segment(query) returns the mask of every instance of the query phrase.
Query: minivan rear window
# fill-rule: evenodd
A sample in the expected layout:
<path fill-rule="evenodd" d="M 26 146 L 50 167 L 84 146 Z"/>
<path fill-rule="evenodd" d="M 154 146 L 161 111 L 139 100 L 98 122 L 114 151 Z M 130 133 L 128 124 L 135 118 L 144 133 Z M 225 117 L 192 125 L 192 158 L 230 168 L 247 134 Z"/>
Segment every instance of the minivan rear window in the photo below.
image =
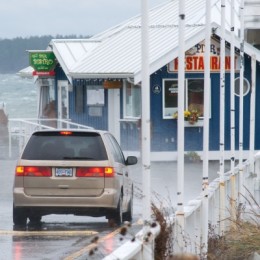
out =
<path fill-rule="evenodd" d="M 66 132 L 53 132 L 37 132 L 32 135 L 27 144 L 25 148 L 21 158 L 25 160 L 99 160 L 107 160 L 107 155 L 106 150 L 101 137 L 98 133 L 73 132 L 74 131 Z"/>

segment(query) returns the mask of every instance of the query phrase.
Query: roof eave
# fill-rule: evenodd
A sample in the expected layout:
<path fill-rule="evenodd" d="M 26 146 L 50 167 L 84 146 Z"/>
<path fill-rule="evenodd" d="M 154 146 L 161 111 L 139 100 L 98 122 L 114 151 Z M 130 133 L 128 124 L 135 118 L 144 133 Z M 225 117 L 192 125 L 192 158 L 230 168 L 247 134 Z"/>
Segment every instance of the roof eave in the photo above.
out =
<path fill-rule="evenodd" d="M 72 83 L 72 79 L 69 74 L 69 70 L 64 61 L 55 44 L 55 41 L 52 40 L 50 43 L 50 45 L 54 54 L 55 54 L 55 56 L 58 62 L 61 66 L 70 83 Z"/>
<path fill-rule="evenodd" d="M 80 73 L 72 72 L 69 74 L 71 78 L 76 79 L 123 79 L 132 78 L 134 76 L 133 73 Z"/>

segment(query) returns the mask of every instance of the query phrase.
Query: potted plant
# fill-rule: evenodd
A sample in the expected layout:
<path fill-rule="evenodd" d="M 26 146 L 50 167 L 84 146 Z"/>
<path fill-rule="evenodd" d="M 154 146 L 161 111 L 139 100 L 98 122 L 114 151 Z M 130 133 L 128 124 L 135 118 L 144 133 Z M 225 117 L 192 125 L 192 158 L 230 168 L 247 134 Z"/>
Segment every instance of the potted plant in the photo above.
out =
<path fill-rule="evenodd" d="M 185 110 L 184 113 L 184 120 L 189 122 L 190 124 L 194 124 L 198 121 L 199 117 L 199 114 L 197 110 Z M 173 114 L 173 118 L 176 119 L 178 118 L 178 112 L 176 112 Z"/>

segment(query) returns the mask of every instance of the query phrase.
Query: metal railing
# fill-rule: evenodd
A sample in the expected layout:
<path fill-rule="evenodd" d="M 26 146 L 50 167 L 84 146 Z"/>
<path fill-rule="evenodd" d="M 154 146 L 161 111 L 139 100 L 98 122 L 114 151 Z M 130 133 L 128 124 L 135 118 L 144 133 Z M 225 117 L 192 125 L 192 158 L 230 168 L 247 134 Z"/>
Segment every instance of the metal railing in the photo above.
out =
<path fill-rule="evenodd" d="M 9 157 L 13 156 L 12 155 L 12 143 L 15 139 L 18 143 L 19 154 L 22 150 L 28 139 L 34 131 L 48 129 L 66 128 L 67 129 L 94 129 L 91 127 L 71 122 L 70 120 L 52 119 L 46 119 L 25 118 L 21 119 L 9 119 L 8 125 L 9 137 Z"/>
<path fill-rule="evenodd" d="M 157 224 L 155 227 L 152 227 L 147 230 L 146 231 L 142 230 L 135 235 L 135 239 L 127 242 L 107 256 L 102 260 L 128 260 L 132 259 L 137 260 L 150 260 L 154 259 L 154 256 L 155 238 L 159 235 L 160 231 L 160 225 Z"/>
<path fill-rule="evenodd" d="M 260 203 L 260 152 L 254 156 L 254 161 L 248 160 L 244 162 L 242 166 L 236 166 L 233 172 L 229 171 L 225 173 L 225 178 L 224 182 L 225 190 L 225 209 L 220 208 L 220 202 L 221 196 L 220 186 L 223 185 L 218 178 L 211 182 L 208 187 L 207 200 L 209 210 L 208 215 L 208 225 L 214 229 L 214 234 L 219 235 L 223 235 L 222 233 L 230 229 L 232 223 L 234 223 L 232 219 L 241 205 L 245 206 L 246 202 L 245 200 L 246 192 L 250 191 L 258 203 Z M 185 240 L 185 245 L 184 252 L 199 255 L 200 255 L 203 260 L 207 253 L 207 245 L 203 245 L 202 238 L 203 205 L 205 198 L 205 194 L 201 193 L 198 197 L 193 200 L 190 200 L 184 208 L 185 220 L 184 230 L 182 230 L 181 235 L 177 230 L 177 224 L 174 215 L 171 224 L 175 225 L 173 237 L 173 251 L 180 254 L 180 244 Z M 129 241 L 116 250 L 103 260 L 111 260 L 120 259 L 131 260 L 129 259 L 140 260 L 153 259 L 154 252 L 147 249 L 140 232 L 135 236 L 140 238 L 134 243 Z M 221 214 L 220 213 L 221 209 L 225 211 L 225 219 L 220 219 Z M 245 212 L 240 216 L 246 219 L 249 219 Z M 220 227 L 220 223 L 224 221 L 224 231 Z M 255 165 L 250 165 L 250 161 Z M 151 242 L 153 248 L 154 241 Z"/>

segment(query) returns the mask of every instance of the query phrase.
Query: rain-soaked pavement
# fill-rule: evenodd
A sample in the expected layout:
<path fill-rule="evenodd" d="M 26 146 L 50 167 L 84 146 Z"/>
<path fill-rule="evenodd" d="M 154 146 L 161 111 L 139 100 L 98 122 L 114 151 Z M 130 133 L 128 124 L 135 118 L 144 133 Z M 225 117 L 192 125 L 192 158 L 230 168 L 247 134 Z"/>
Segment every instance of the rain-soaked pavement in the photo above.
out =
<path fill-rule="evenodd" d="M 50 215 L 42 218 L 42 225 L 37 227 L 32 226 L 28 226 L 25 231 L 21 230 L 13 230 L 12 217 L 12 188 L 14 169 L 16 162 L 15 158 L 11 159 L 5 157 L 0 160 L 0 255 L 0 260 L 12 260 L 59 259 L 101 259 L 134 235 L 141 229 L 141 225 L 136 224 L 142 215 L 141 184 L 142 176 L 140 163 L 132 168 L 130 172 L 135 184 L 134 215 L 134 219 L 133 224 L 126 236 L 124 238 L 118 233 L 120 229 L 115 227 L 109 227 L 105 218 L 78 217 L 71 215 Z M 151 164 L 151 174 L 152 200 L 167 200 L 170 207 L 175 208 L 176 202 L 177 163 L 173 162 L 155 162 Z M 202 169 L 202 163 L 190 163 L 185 165 L 185 186 L 184 197 L 185 203 L 197 197 L 201 191 Z M 218 162 L 210 162 L 209 181 L 217 178 Z M 93 250 L 93 246 L 92 241 L 94 237 L 99 237 L 97 250 Z M 92 249 L 94 253 L 93 257 L 89 255 Z"/>
<path fill-rule="evenodd" d="M 101 259 L 123 243 L 127 238 L 131 239 L 133 235 L 142 227 L 139 225 L 134 225 L 129 229 L 129 233 L 123 237 L 119 234 L 120 228 L 116 227 L 109 227 L 107 220 L 103 217 L 97 218 L 68 215 L 51 215 L 43 217 L 41 225 L 35 226 L 29 225 L 24 229 L 13 227 L 12 218 L 12 190 L 13 176 L 16 160 L 0 160 L 1 169 L 0 178 L 0 254 L 0 260 L 45 259 L 97 259 Z M 99 250 L 94 250 L 95 254 L 90 257 L 89 252 L 93 251 L 93 246 Z M 92 243 L 95 237 L 98 237 L 98 245 Z M 135 222 L 139 215 L 135 214 Z"/>

